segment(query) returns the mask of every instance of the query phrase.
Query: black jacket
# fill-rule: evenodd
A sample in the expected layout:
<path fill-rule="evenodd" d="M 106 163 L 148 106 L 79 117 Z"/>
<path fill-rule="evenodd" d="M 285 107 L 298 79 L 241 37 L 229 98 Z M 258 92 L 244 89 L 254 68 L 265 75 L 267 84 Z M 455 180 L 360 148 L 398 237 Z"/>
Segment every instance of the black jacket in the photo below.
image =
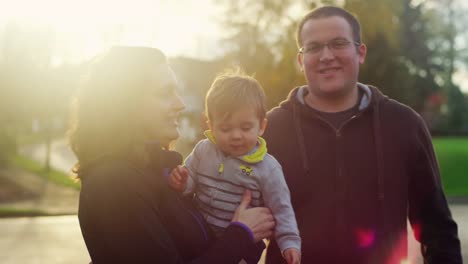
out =
<path fill-rule="evenodd" d="M 264 136 L 268 143 L 269 151 L 281 164 L 291 192 L 291 197 L 303 242 L 302 263 L 400 263 L 407 255 L 407 217 L 413 226 L 417 237 L 424 247 L 423 254 L 427 263 L 438 264 L 461 263 L 460 243 L 457 234 L 457 226 L 452 218 L 442 189 L 437 162 L 434 153 L 429 132 L 420 116 L 408 107 L 384 96 L 374 87 L 365 87 L 368 95 L 368 104 L 352 117 L 339 129 L 335 129 L 306 105 L 299 102 L 296 95 L 299 89 L 292 90 L 288 99 L 268 113 L 269 125 Z M 273 243 L 269 250 L 267 263 L 279 263 L 280 257 Z"/>
<path fill-rule="evenodd" d="M 248 232 L 243 227 L 232 225 L 227 229 L 223 237 L 214 242 L 212 234 L 201 217 L 191 205 L 170 189 L 164 181 L 162 173 L 165 165 L 160 163 L 160 159 L 152 163 L 152 168 L 140 168 L 123 158 L 115 157 L 107 157 L 100 160 L 85 170 L 82 175 L 82 187 L 80 195 L 79 218 L 82 233 L 93 264 L 108 263 L 236 263 L 255 246 Z M 168 155 L 162 154 L 163 159 Z"/>

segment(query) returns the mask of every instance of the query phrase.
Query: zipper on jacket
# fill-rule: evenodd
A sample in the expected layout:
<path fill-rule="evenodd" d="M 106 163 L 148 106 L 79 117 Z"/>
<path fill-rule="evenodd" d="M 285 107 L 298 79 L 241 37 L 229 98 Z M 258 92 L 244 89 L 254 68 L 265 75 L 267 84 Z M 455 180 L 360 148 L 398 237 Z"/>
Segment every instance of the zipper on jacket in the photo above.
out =
<path fill-rule="evenodd" d="M 342 133 L 341 132 L 345 125 L 349 124 L 348 123 L 362 114 L 360 111 L 358 114 L 355 114 L 343 122 L 341 125 L 338 129 L 336 128 L 329 122 L 325 119 L 318 115 L 316 115 L 316 118 L 320 120 L 326 124 L 334 131 L 337 138 L 341 137 L 342 135 Z"/>
<path fill-rule="evenodd" d="M 219 191 L 218 190 L 220 187 L 220 183 L 216 184 L 211 193 L 210 198 L 210 205 L 213 206 L 215 198 L 216 198 Z M 223 157 L 219 166 L 218 171 L 218 178 L 223 178 L 225 166 L 225 161 L 229 158 Z"/>
<path fill-rule="evenodd" d="M 341 137 L 342 133 L 341 132 L 345 125 L 346 125 L 354 119 L 361 115 L 361 113 L 357 113 L 359 114 L 355 114 L 348 119 L 344 121 L 338 129 L 336 129 L 336 135 L 337 137 Z"/>
<path fill-rule="evenodd" d="M 329 122 L 317 114 L 317 118 L 325 123 L 335 132 L 336 140 L 336 164 L 337 162 L 336 171 L 336 176 L 337 182 L 341 182 L 346 185 L 342 180 L 343 174 L 343 159 L 340 153 L 340 141 L 342 137 L 342 132 L 343 128 L 353 120 L 360 116 L 362 112 L 358 112 L 360 113 L 355 114 L 342 123 L 338 129 L 337 129 Z M 340 190 L 336 189 L 337 193 L 343 194 L 338 197 L 336 201 L 337 203 L 335 209 L 335 216 L 336 214 L 335 223 L 338 232 L 342 232 L 345 227 L 343 222 L 344 216 L 338 212 L 343 212 L 339 208 L 345 198 L 346 192 L 345 187 Z M 338 240 L 337 240 L 338 244 L 342 243 Z M 336 246 L 340 247 L 339 245 Z M 336 253 L 339 254 L 339 252 Z"/>

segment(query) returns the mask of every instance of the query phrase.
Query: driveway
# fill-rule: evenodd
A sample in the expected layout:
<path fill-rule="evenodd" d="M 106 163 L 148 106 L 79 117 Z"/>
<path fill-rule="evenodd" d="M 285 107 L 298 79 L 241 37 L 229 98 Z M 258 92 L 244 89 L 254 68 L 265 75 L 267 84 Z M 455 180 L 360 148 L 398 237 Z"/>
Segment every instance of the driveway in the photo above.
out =
<path fill-rule="evenodd" d="M 12 218 L 8 219 L 0 219 L 0 259 L 2 264 L 42 264 L 40 263 L 55 264 L 63 263 L 72 264 L 81 264 L 88 263 L 90 259 L 83 241 L 79 227 L 77 216 L 61 216 L 59 217 Z M 459 232 L 463 247 L 462 252 L 464 255 L 464 262 L 468 262 L 468 205 L 450 205 L 455 219 L 459 225 Z M 411 256 L 410 254 L 411 264 L 422 263 L 419 256 L 419 247 L 413 239 L 410 243 Z"/>
<path fill-rule="evenodd" d="M 83 241 L 79 227 L 77 216 L 61 216 L 58 217 L 9 218 L 0 219 L 0 262 L 3 264 L 16 264 L 20 263 L 25 264 L 61 264 L 65 263 L 70 264 L 82 264 L 89 263 L 90 259 Z"/>

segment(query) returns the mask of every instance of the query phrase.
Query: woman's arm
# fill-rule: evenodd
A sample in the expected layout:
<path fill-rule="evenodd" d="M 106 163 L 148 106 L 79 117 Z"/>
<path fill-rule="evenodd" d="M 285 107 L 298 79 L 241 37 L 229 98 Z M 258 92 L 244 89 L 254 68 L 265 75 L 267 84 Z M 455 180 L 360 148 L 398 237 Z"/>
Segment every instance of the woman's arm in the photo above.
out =
<path fill-rule="evenodd" d="M 152 193 L 144 188 L 147 184 L 137 182 L 141 177 L 138 172 L 128 167 L 115 165 L 117 166 L 89 176 L 89 182 L 84 182 L 80 199 L 80 206 L 79 217 L 83 235 L 91 257 L 94 264 L 105 263 L 184 263 L 184 260 L 161 217 L 157 204 L 157 190 Z M 274 224 L 273 218 L 266 208 L 245 209 L 247 205 L 242 205 L 239 210 L 235 219 L 241 224 L 232 224 L 226 231 L 223 237 L 219 239 L 197 258 L 189 263 L 236 263 L 248 252 L 249 248 L 254 246 L 254 241 L 270 235 Z M 192 228 L 200 228 L 195 223 Z"/>
<path fill-rule="evenodd" d="M 138 172 L 127 166 L 114 164 L 114 168 L 98 168 L 84 179 L 80 196 L 79 218 L 83 236 L 94 264 L 120 262 L 135 263 L 155 263 L 160 260 L 169 263 L 181 263 L 182 261 L 171 238 L 156 212 L 156 204 L 149 199 L 142 190 L 135 190 L 138 185 L 133 182 L 141 179 Z"/>

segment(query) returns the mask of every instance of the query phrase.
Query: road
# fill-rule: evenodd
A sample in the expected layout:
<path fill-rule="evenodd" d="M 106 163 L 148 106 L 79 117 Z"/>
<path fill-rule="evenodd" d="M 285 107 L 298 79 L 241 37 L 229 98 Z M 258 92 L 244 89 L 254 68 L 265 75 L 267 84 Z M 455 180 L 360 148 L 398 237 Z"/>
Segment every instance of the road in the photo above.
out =
<path fill-rule="evenodd" d="M 90 259 L 83 241 L 76 216 L 62 216 L 58 217 L 15 218 L 0 219 L 0 263 L 5 264 L 15 264 L 19 263 L 26 264 L 57 264 L 61 263 L 74 264 L 81 264 L 88 263 Z M 468 205 L 452 205 L 451 208 L 455 219 L 459 225 L 459 232 L 463 247 L 464 261 L 468 262 Z M 410 243 L 411 256 L 412 264 L 422 263 L 418 256 L 419 247 L 414 241 Z"/>
<path fill-rule="evenodd" d="M 49 217 L 6 219 L 0 219 L 0 263 L 4 264 L 15 263 L 31 264 L 40 263 L 46 263 L 50 264 L 59 263 L 89 263 L 89 258 L 79 228 L 78 222 L 76 216 L 64 216 L 62 217 Z M 68 172 L 76 160 L 73 154 L 68 148 L 64 139 L 60 140 L 56 140 L 52 143 L 51 160 L 51 166 L 64 172 Z M 451 204 L 451 208 L 454 218 L 458 224 L 459 228 L 459 234 L 462 244 L 462 253 L 464 257 L 464 262 L 468 263 L 468 203 L 464 202 L 464 204 Z M 39 161 L 43 161 L 45 156 L 45 146 L 41 145 L 19 150 L 23 153 Z M 419 246 L 410 233 L 409 248 L 410 254 L 409 258 L 411 264 L 415 264 L 422 263 L 419 251 Z"/>
<path fill-rule="evenodd" d="M 90 259 L 88 254 L 79 229 L 78 220 L 76 216 L 62 216 L 58 217 L 13 218 L 0 219 L 0 263 L 5 264 L 16 264 L 20 263 L 25 264 L 61 264 L 65 263 L 70 264 L 82 264 L 89 263 Z"/>

